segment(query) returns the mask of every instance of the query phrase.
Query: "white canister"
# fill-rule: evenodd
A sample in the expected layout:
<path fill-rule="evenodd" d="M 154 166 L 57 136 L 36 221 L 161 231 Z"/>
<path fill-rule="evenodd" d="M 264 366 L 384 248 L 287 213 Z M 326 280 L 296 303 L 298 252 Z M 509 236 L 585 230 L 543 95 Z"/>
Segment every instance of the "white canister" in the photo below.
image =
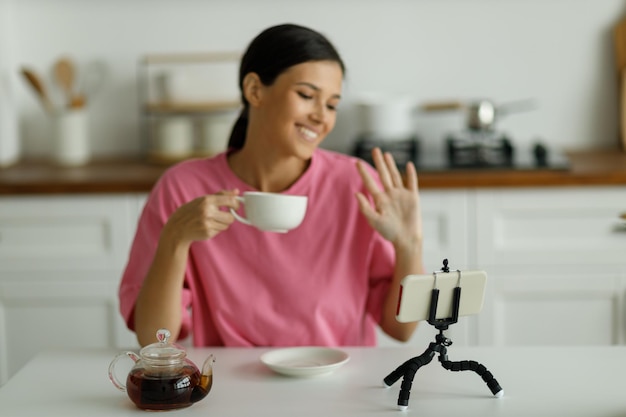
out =
<path fill-rule="evenodd" d="M 390 141 L 407 139 L 414 135 L 414 118 L 417 105 L 416 101 L 412 97 L 373 93 L 363 95 L 357 103 L 359 114 L 360 132 L 377 139 Z"/>
<path fill-rule="evenodd" d="M 201 126 L 198 144 L 198 151 L 203 154 L 210 155 L 214 155 L 226 150 L 232 129 L 238 116 L 238 111 L 226 111 L 222 112 L 216 112 L 206 115 L 201 121 Z"/>
<path fill-rule="evenodd" d="M 155 91 L 159 99 L 166 102 L 185 103 L 237 102 L 240 95 L 238 88 L 238 59 L 236 60 L 207 62 L 203 65 L 190 65 L 178 67 L 156 74 L 154 80 L 156 86 Z"/>
<path fill-rule="evenodd" d="M 19 138 L 19 132 L 16 114 L 13 107 L 7 106 L 6 102 L 0 102 L 0 168 L 15 164 L 19 159 L 21 155 L 21 144 Z M 0 97 L 0 101 L 2 101 L 2 97 Z"/>
<path fill-rule="evenodd" d="M 15 164 L 19 159 L 21 155 L 21 144 L 19 138 L 19 130 L 17 113 L 13 95 L 11 90 L 10 75 L 3 70 L 0 70 L 0 168 Z"/>
<path fill-rule="evenodd" d="M 86 109 L 82 108 L 60 112 L 54 115 L 54 133 L 52 143 L 51 155 L 52 159 L 56 164 L 64 166 L 77 166 L 86 164 L 90 159 L 90 149 L 88 129 L 88 114 Z"/>
<path fill-rule="evenodd" d="M 183 158 L 188 156 L 193 152 L 194 134 L 193 124 L 191 118 L 187 116 L 174 116 L 162 118 L 158 120 L 157 133 L 153 148 L 154 153 L 160 156 L 170 158 Z"/>

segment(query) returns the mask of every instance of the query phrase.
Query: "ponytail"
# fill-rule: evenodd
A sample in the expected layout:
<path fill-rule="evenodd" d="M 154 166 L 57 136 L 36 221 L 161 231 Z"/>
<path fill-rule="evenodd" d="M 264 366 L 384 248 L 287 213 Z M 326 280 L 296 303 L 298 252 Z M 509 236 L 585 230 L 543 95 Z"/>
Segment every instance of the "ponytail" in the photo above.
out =
<path fill-rule="evenodd" d="M 238 118 L 234 124 L 233 128 L 231 132 L 228 144 L 228 149 L 233 149 L 238 150 L 244 147 L 245 142 L 248 124 L 247 106 L 244 106 Z"/>

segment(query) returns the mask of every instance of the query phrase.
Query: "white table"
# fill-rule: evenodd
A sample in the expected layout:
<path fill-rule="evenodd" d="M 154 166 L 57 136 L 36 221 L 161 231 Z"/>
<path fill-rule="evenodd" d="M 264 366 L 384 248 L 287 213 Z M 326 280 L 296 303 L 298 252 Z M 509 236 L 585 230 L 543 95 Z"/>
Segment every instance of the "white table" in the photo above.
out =
<path fill-rule="evenodd" d="M 410 348 L 344 348 L 350 355 L 350 361 L 331 375 L 308 378 L 294 378 L 274 374 L 259 362 L 258 356 L 269 349 L 239 349 L 227 348 L 189 349 L 190 360 L 200 365 L 209 352 L 216 355 L 213 389 L 206 398 L 188 408 L 170 412 L 176 416 L 256 417 L 271 416 L 414 416 L 556 416 L 613 417 L 626 415 L 626 346 L 609 347 L 473 348 L 452 346 L 448 348 L 449 360 L 475 360 L 485 365 L 494 375 L 504 389 L 504 397 L 499 399 L 494 397 L 480 377 L 472 372 L 447 372 L 435 357 L 431 363 L 418 370 L 414 381 L 408 411 L 398 411 L 396 406 L 401 380 L 386 390 L 382 387 L 381 380 L 405 360 L 423 353 Z M 116 351 L 90 350 L 41 353 L 0 389 L 0 416 L 13 417 L 61 416 L 66 417 L 130 416 L 147 415 L 145 411 L 135 408 L 125 394 L 115 389 L 108 379 L 107 368 Z"/>

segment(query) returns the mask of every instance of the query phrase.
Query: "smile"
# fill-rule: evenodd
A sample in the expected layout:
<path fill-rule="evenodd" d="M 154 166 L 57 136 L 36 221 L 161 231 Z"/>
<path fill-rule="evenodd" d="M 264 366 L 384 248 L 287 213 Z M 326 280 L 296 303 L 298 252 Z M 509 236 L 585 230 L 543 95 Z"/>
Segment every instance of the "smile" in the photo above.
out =
<path fill-rule="evenodd" d="M 299 125 L 298 130 L 306 139 L 310 140 L 314 140 L 318 138 L 319 134 L 316 132 L 305 127 Z"/>

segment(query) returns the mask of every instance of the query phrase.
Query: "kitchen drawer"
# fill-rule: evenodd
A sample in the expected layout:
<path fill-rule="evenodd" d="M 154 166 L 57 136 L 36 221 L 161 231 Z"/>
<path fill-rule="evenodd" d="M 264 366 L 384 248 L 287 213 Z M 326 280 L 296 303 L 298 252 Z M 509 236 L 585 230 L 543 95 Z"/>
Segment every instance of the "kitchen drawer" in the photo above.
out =
<path fill-rule="evenodd" d="M 126 260 L 137 216 L 137 201 L 132 195 L 114 195 L 112 196 L 64 196 L 55 198 L 35 196 L 0 198 L 0 270 L 52 270 L 108 268 L 120 268 Z M 3 273 L 0 279 L 8 275 Z"/>
<path fill-rule="evenodd" d="M 489 268 L 489 278 L 484 309 L 479 315 L 479 343 L 504 346 L 539 345 L 612 345 L 625 343 L 624 291 L 626 283 L 626 268 L 613 265 L 605 267 L 597 266 L 577 266 L 567 267 L 545 266 L 540 268 L 533 266 L 515 268 L 502 266 Z"/>
<path fill-rule="evenodd" d="M 578 187 L 574 188 L 552 188 L 513 190 L 478 190 L 475 195 L 476 258 L 479 265 L 558 265 L 625 264 L 626 230 L 618 215 L 626 209 L 626 187 Z"/>
<path fill-rule="evenodd" d="M 117 293 L 117 285 L 119 274 L 100 272 L 92 272 L 94 282 L 70 281 L 74 276 L 52 282 L 43 279 L 44 271 L 38 274 L 36 283 L 30 282 L 30 274 L 13 272 L 14 282 L 0 282 L 0 386 L 34 356 L 45 349 L 70 349 L 83 347 L 96 348 L 123 348 L 136 347 L 137 343 L 134 334 L 127 329 L 119 311 Z"/>

